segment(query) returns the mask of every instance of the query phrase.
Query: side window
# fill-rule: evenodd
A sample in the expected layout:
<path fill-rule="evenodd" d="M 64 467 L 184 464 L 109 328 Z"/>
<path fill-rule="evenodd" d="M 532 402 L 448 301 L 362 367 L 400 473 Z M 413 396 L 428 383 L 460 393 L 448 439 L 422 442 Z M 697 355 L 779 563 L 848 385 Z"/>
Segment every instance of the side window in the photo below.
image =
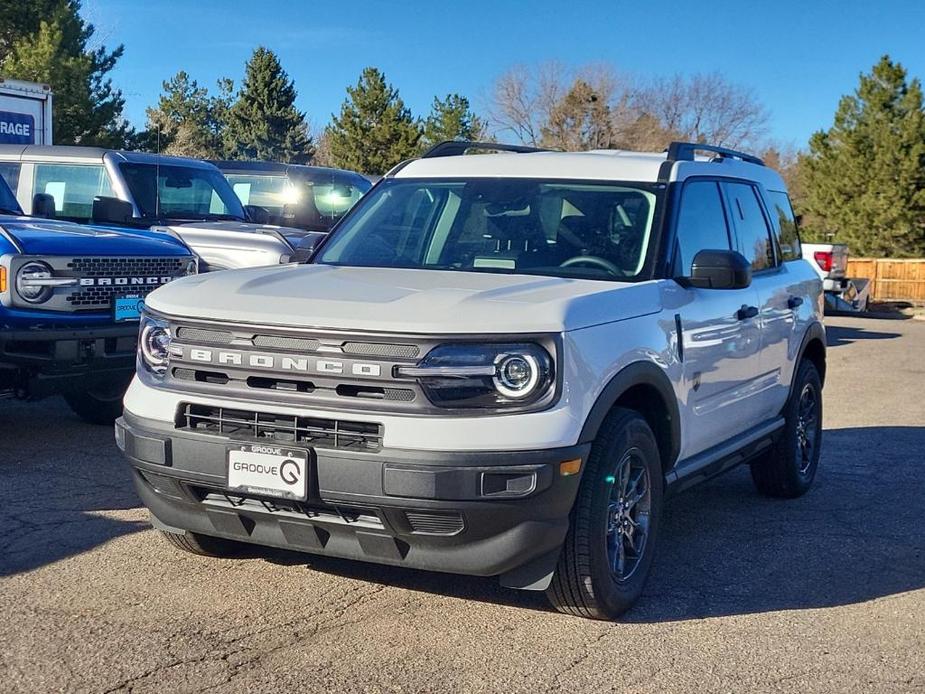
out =
<path fill-rule="evenodd" d="M 801 244 L 798 232 L 798 228 L 789 196 L 785 192 L 775 191 L 768 191 L 768 206 L 772 214 L 777 216 L 778 228 L 774 230 L 778 235 L 778 243 L 783 261 L 797 260 L 802 258 Z"/>
<path fill-rule="evenodd" d="M 55 199 L 55 209 L 58 216 L 79 221 L 87 221 L 91 218 L 93 198 L 98 195 L 113 196 L 107 172 L 102 165 L 77 165 L 35 164 L 33 193 L 48 193 Z"/>
<path fill-rule="evenodd" d="M 0 162 L 0 175 L 5 181 L 15 196 L 17 191 L 20 173 L 21 164 L 17 162 Z"/>
<path fill-rule="evenodd" d="M 762 210 L 757 190 L 749 184 L 727 183 L 725 187 L 728 203 L 736 233 L 738 249 L 750 262 L 754 271 L 761 271 L 775 266 L 775 255 L 766 218 Z"/>
<path fill-rule="evenodd" d="M 675 263 L 675 274 L 682 276 L 690 275 L 693 258 L 700 250 L 729 250 L 730 246 L 726 220 L 717 182 L 711 181 L 691 181 L 684 185 L 682 193 L 677 226 L 677 251 Z"/>
<path fill-rule="evenodd" d="M 285 176 L 279 176 L 239 174 L 227 174 L 226 177 L 243 205 L 256 205 L 267 209 L 271 214 L 278 215 L 282 213 L 284 204 L 297 199 L 298 192 L 294 190 Z"/>

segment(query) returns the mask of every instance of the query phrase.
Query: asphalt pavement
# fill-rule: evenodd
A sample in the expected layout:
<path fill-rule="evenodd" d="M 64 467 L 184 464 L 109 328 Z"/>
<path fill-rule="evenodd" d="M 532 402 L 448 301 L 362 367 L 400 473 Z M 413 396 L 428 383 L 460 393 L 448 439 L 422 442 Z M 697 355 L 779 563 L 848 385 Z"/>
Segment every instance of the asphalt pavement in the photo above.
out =
<path fill-rule="evenodd" d="M 268 550 L 235 561 L 198 558 L 173 550 L 151 529 L 107 428 L 82 424 L 61 402 L 0 403 L 0 689 L 5 692 L 176 692 L 180 691 L 429 692 L 720 692 L 765 691 L 784 692 L 925 691 L 925 320 L 830 319 L 823 458 L 815 489 L 796 501 L 767 500 L 754 492 L 747 469 L 737 469 L 670 501 L 653 572 L 641 602 L 618 624 L 564 617 L 550 610 L 541 595 L 501 589 L 495 581 L 376 566 Z"/>

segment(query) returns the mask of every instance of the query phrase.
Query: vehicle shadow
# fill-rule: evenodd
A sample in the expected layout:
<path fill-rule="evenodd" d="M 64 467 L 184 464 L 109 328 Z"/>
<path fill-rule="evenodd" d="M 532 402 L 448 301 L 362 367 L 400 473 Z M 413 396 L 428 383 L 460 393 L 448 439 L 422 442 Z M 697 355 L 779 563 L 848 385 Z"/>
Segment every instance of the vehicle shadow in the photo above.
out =
<path fill-rule="evenodd" d="M 893 332 L 886 332 L 874 331 L 859 327 L 836 325 L 826 325 L 826 341 L 828 347 L 835 347 L 844 346 L 860 340 L 881 340 L 899 338 L 901 334 Z"/>
<path fill-rule="evenodd" d="M 4 402 L 3 407 L 0 442 L 0 513 L 0 577 L 26 571 L 90 550 L 114 538 L 151 527 L 146 523 L 125 521 L 107 516 L 105 512 L 139 508 L 140 503 L 134 491 L 127 466 L 119 464 L 111 427 L 89 425 L 79 420 L 61 400 L 54 398 L 37 403 Z"/>
<path fill-rule="evenodd" d="M 873 427 L 826 430 L 822 464 L 814 488 L 802 498 L 791 500 L 767 499 L 754 490 L 747 467 L 741 467 L 668 501 L 654 567 L 643 596 L 622 621 L 647 623 L 773 611 L 822 608 L 862 602 L 925 587 L 925 497 L 921 490 L 920 452 L 925 449 L 925 427 Z M 462 577 L 275 551 L 260 554 L 267 560 L 376 583 L 459 598 L 545 611 L 550 610 L 542 594 L 501 589 L 495 579 Z"/>

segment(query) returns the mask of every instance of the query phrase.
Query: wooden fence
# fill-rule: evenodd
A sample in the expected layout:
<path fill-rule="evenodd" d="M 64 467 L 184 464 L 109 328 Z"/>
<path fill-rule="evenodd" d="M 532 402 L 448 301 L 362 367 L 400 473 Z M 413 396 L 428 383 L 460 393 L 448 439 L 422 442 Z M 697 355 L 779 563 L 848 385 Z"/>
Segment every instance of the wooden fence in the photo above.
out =
<path fill-rule="evenodd" d="M 906 301 L 920 304 L 925 302 L 925 259 L 884 259 L 848 258 L 847 277 L 868 278 L 872 283 L 870 297 L 876 301 Z"/>

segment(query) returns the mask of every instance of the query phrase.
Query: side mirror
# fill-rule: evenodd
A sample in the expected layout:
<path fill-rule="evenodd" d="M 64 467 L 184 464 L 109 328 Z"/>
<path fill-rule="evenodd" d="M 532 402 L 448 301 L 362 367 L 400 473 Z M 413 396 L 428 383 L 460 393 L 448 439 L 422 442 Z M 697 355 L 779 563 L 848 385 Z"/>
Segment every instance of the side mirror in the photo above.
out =
<path fill-rule="evenodd" d="M 255 205 L 245 205 L 244 207 L 247 219 L 249 221 L 256 224 L 270 224 L 270 213 L 266 208 Z"/>
<path fill-rule="evenodd" d="M 96 196 L 93 201 L 91 222 L 96 223 L 123 225 L 132 223 L 133 211 L 132 204 L 114 197 L 102 196 Z"/>
<path fill-rule="evenodd" d="M 51 194 L 45 193 L 37 193 L 33 196 L 32 205 L 32 216 L 53 219 L 56 215 L 56 210 L 55 199 Z"/>
<path fill-rule="evenodd" d="M 702 250 L 696 254 L 693 260 L 690 277 L 686 278 L 686 283 L 690 286 L 707 289 L 740 289 L 750 287 L 752 276 L 751 264 L 743 255 L 735 251 L 727 250 Z"/>

